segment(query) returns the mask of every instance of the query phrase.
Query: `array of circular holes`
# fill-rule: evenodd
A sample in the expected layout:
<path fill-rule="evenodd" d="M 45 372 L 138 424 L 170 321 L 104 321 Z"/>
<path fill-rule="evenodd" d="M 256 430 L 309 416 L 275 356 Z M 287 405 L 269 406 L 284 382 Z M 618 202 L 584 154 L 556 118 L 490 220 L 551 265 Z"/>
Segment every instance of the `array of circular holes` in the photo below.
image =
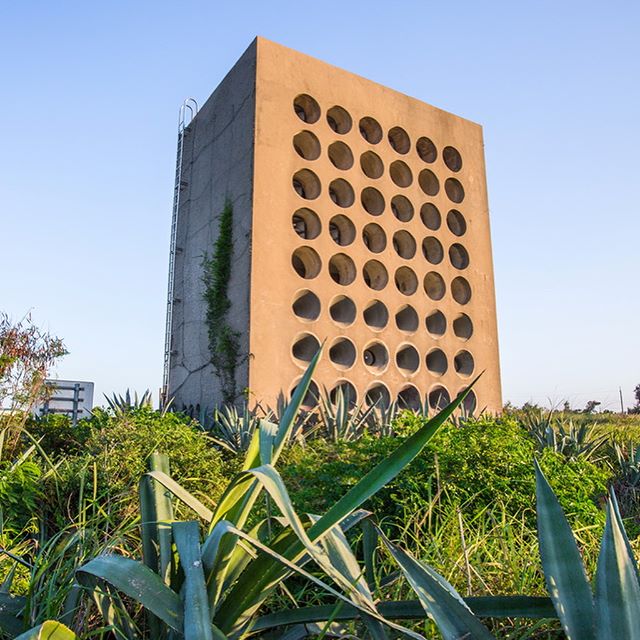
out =
<path fill-rule="evenodd" d="M 311 169 L 300 169 L 293 177 L 293 187 L 300 197 L 309 200 L 317 199 L 322 189 L 320 181 Z M 321 231 L 321 221 L 311 209 L 301 208 L 294 214 L 293 225 L 297 234 L 304 239 L 314 239 Z M 312 131 L 305 129 L 294 135 L 293 145 L 298 155 L 308 160 L 318 159 L 321 151 L 319 139 Z M 346 216 L 334 216 L 329 225 L 330 236 L 341 246 L 347 246 L 355 240 L 355 226 Z M 333 203 L 344 208 L 352 206 L 355 200 L 354 190 L 348 181 L 338 177 L 329 184 L 328 194 Z M 303 93 L 294 100 L 294 111 L 305 124 L 319 121 L 320 108 L 316 100 Z M 336 168 L 347 170 L 354 165 L 352 150 L 343 142 L 337 139 L 328 146 L 328 156 Z M 326 122 L 336 134 L 347 134 L 353 127 L 352 117 L 343 107 L 334 106 L 327 111 Z M 384 212 L 386 205 L 385 198 L 379 190 L 373 187 L 365 187 L 360 194 L 362 207 L 371 215 L 378 216 Z M 387 245 L 383 227 L 367 225 L 363 231 L 363 243 L 374 253 L 381 253 Z M 393 160 L 389 168 L 391 179 L 398 187 L 407 187 L 414 181 L 410 166 L 402 160 Z M 384 165 L 379 155 L 370 150 L 362 154 L 360 161 L 363 173 L 374 180 L 384 173 Z M 393 246 L 399 257 L 409 260 L 415 255 L 415 240 L 407 231 L 394 233 Z M 411 149 L 411 139 L 402 127 L 394 127 L 388 131 L 387 139 L 390 145 L 398 154 L 406 155 Z M 373 146 L 382 140 L 382 129 L 377 121 L 369 116 L 359 120 L 358 128 L 363 138 Z M 411 201 L 403 195 L 395 195 L 391 200 L 391 211 L 400 222 L 409 222 L 415 213 Z M 444 250 L 439 240 L 431 236 L 423 240 L 422 248 L 425 259 L 432 264 L 441 264 Z M 434 142 L 425 136 L 415 142 L 415 153 L 425 163 L 434 163 L 439 155 Z M 441 215 L 434 203 L 423 203 L 420 212 L 421 221 L 429 230 L 438 230 L 441 225 Z M 453 243 L 448 250 L 450 262 L 459 271 L 469 266 L 469 254 L 461 243 Z M 418 181 L 422 190 L 428 195 L 436 195 L 440 189 L 439 180 L 429 168 L 420 170 Z M 459 210 L 451 209 L 447 215 L 447 226 L 454 235 L 461 236 L 466 232 L 466 222 Z M 462 169 L 462 159 L 455 147 L 447 146 L 442 151 L 442 160 L 450 171 L 457 172 Z M 415 291 L 413 271 L 399 270 L 395 279 L 398 290 L 404 293 Z M 466 304 L 471 296 L 468 283 L 457 280 L 451 284 L 452 297 L 461 304 Z M 464 190 L 457 178 L 446 178 L 445 190 L 452 201 L 461 202 L 464 197 Z M 329 269 L 333 279 L 340 284 L 350 284 L 353 269 L 337 266 L 331 260 Z M 438 299 L 444 286 L 439 282 L 435 288 L 426 280 L 434 277 L 428 273 L 425 279 L 425 290 L 432 299 Z M 381 280 L 388 281 L 388 276 L 371 277 L 366 266 L 363 273 L 368 285 L 375 289 Z M 314 277 L 315 268 L 305 269 L 303 277 Z"/>
<path fill-rule="evenodd" d="M 366 391 L 364 401 L 367 406 L 373 406 L 383 410 L 388 409 L 391 404 L 391 395 L 388 388 L 384 383 L 377 381 L 370 385 Z M 348 407 L 352 408 L 357 406 L 359 400 L 356 388 L 352 383 L 346 380 L 339 380 L 328 393 L 331 403 L 337 404 L 341 395 Z M 400 391 L 396 399 L 399 408 L 417 411 L 423 408 L 420 392 L 414 385 L 406 384 Z M 451 402 L 451 397 L 445 386 L 436 385 L 429 390 L 426 398 L 428 408 L 434 412 L 440 411 Z M 318 406 L 320 399 L 320 393 L 317 383 L 312 380 L 301 402 L 301 408 L 305 410 L 312 410 Z M 474 412 L 477 407 L 477 399 L 473 391 L 469 391 L 462 403 L 463 410 L 469 414 Z M 298 378 L 293 384 L 288 397 L 292 397 L 295 392 L 302 378 Z M 466 391 L 464 387 L 459 392 L 460 396 Z"/>
<path fill-rule="evenodd" d="M 319 256 L 310 246 L 297 248 L 292 257 L 293 269 L 304 279 L 314 278 L 320 271 L 322 264 Z M 294 213 L 292 220 L 294 230 L 302 239 L 314 239 L 321 233 L 322 225 L 316 213 L 303 206 Z M 293 188 L 299 196 L 307 200 L 315 200 L 321 193 L 321 182 L 311 169 L 302 169 L 293 175 Z M 348 255 L 340 253 L 331 257 L 328 265 L 330 277 L 340 285 L 352 284 L 356 277 L 356 267 Z M 297 294 L 292 307 L 295 315 L 305 321 L 313 321 L 320 316 L 320 300 L 310 291 L 304 290 Z M 329 235 L 340 247 L 352 244 L 356 236 L 355 226 L 347 216 L 336 215 L 329 222 Z M 305 129 L 294 136 L 293 147 L 303 159 L 313 161 L 321 155 L 321 146 L 316 134 Z M 356 320 L 356 306 L 347 296 L 338 296 L 331 301 L 329 313 L 336 325 L 348 326 Z M 376 260 L 369 260 L 362 269 L 363 281 L 373 290 L 382 290 L 389 282 L 389 275 L 383 264 Z M 356 194 L 348 181 L 336 178 L 329 184 L 328 194 L 333 203 L 342 208 L 353 206 Z M 383 253 L 387 245 L 386 233 L 380 225 L 370 222 L 362 230 L 362 241 L 371 253 Z M 354 154 L 344 142 L 337 140 L 330 144 L 327 151 L 331 163 L 338 169 L 346 171 L 354 166 Z M 372 330 L 380 330 L 388 325 L 389 313 L 382 301 L 374 300 L 363 311 L 363 320 Z M 355 361 L 355 347 L 347 338 L 341 338 L 330 348 L 330 360 L 340 367 L 351 367 Z M 302 94 L 294 100 L 294 111 L 303 122 L 313 124 L 320 119 L 320 107 L 312 97 Z M 335 133 L 343 135 L 351 131 L 354 122 L 344 107 L 334 106 L 326 112 L 326 122 Z M 371 215 L 378 216 L 385 212 L 386 204 L 383 194 L 373 187 L 365 187 L 360 194 L 362 208 Z M 393 234 L 392 247 L 400 258 L 410 260 L 416 255 L 416 241 L 410 233 L 401 229 Z M 365 177 L 376 180 L 384 174 L 384 163 L 378 154 L 370 150 L 360 155 L 360 167 Z M 412 295 L 418 288 L 418 278 L 410 267 L 399 267 L 393 276 L 398 291 L 406 295 Z M 389 166 L 389 175 L 396 187 L 405 188 L 413 184 L 413 174 L 408 164 L 402 160 L 393 160 Z M 441 275 L 432 271 L 424 275 L 423 286 L 428 298 L 435 301 L 443 299 L 447 288 Z M 358 124 L 360 135 L 371 145 L 378 145 L 384 137 L 380 124 L 372 117 L 363 117 Z M 418 315 L 413 307 L 406 305 L 395 313 L 396 326 L 402 331 L 413 334 L 419 327 Z M 402 371 L 415 372 L 419 366 L 419 355 L 413 346 L 405 345 L 396 353 L 395 362 Z M 399 222 L 409 222 L 414 216 L 413 204 L 406 196 L 396 195 L 390 201 L 391 212 Z M 387 139 L 395 153 L 406 155 L 411 149 L 411 138 L 401 126 L 388 130 Z M 422 241 L 423 257 L 432 264 L 441 264 L 445 251 L 437 237 L 427 236 Z M 370 368 L 388 365 L 388 352 L 379 341 L 364 351 L 365 365 Z M 436 196 L 442 187 L 434 171 L 424 168 L 418 174 L 418 186 L 428 196 Z M 442 225 L 441 211 L 432 203 L 424 203 L 420 210 L 420 218 L 427 229 L 437 231 Z M 430 138 L 422 137 L 415 142 L 415 153 L 425 163 L 433 164 L 438 159 L 438 150 Z M 450 284 L 451 297 L 462 306 L 471 300 L 471 289 L 467 280 L 458 275 Z M 434 337 L 443 336 L 448 322 L 440 310 L 434 310 L 425 318 L 426 330 Z M 469 254 L 461 243 L 453 243 L 448 250 L 449 261 L 455 269 L 464 270 L 469 266 Z M 451 208 L 446 217 L 447 229 L 458 238 L 467 232 L 466 220 L 460 211 Z M 474 332 L 471 320 L 466 314 L 459 314 L 452 322 L 453 333 L 461 340 L 468 340 Z M 439 348 L 426 355 L 427 370 L 442 376 L 448 365 L 446 357 Z M 444 183 L 444 193 L 457 205 L 465 199 L 464 188 L 458 179 L 449 176 Z M 462 376 L 471 375 L 474 367 L 472 355 L 464 349 L 454 356 L 454 369 Z M 442 160 L 449 170 L 458 173 L 462 167 L 462 158 L 455 148 L 448 146 L 442 149 Z M 419 406 L 419 392 L 409 385 L 399 395 L 408 407 Z M 379 383 L 368 390 L 367 397 L 390 402 L 389 390 Z M 428 402 L 431 407 L 449 394 L 444 387 L 436 387 L 429 393 Z M 303 338 L 305 346 L 311 344 L 310 334 Z"/>

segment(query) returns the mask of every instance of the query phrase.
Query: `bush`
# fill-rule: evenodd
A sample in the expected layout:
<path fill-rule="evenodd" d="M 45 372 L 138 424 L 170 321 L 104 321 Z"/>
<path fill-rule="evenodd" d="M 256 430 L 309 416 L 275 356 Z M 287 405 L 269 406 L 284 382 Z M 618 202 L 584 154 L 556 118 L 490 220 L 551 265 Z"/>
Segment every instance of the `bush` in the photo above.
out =
<path fill-rule="evenodd" d="M 37 502 L 41 495 L 40 480 L 43 472 L 35 461 L 28 459 L 14 464 L 0 462 L 0 520 L 3 530 L 10 529 L 16 532 L 26 527 L 39 512 Z"/>
<path fill-rule="evenodd" d="M 528 510 L 533 526 L 535 519 L 534 507 L 535 479 L 533 469 L 534 443 L 514 419 L 480 418 L 459 425 L 446 425 L 416 459 L 392 482 L 375 496 L 367 506 L 375 513 L 404 519 L 424 512 L 438 493 L 442 502 L 461 505 L 465 513 L 471 516 L 496 503 L 504 504 L 509 513 L 516 514 Z M 398 445 L 398 438 L 375 438 L 367 436 L 355 442 L 330 442 L 318 440 L 290 449 L 281 471 L 295 506 L 302 512 L 321 513 Z M 605 493 L 610 472 L 582 459 L 568 462 L 560 455 L 548 450 L 540 456 L 541 465 L 570 518 L 585 525 L 603 523 L 603 516 L 597 505 L 598 498 Z M 396 430 L 404 435 L 413 431 L 423 418 L 410 416 L 401 418 Z"/>
<path fill-rule="evenodd" d="M 163 414 L 148 407 L 139 407 L 116 415 L 99 409 L 92 418 L 86 421 L 70 446 L 78 452 L 74 455 L 65 455 L 65 445 L 60 441 L 67 428 L 62 422 L 56 426 L 60 431 L 56 433 L 52 423 L 47 425 L 43 432 L 55 454 L 61 456 L 58 479 L 48 487 L 50 501 L 54 506 L 58 497 L 65 497 L 65 503 L 52 508 L 52 512 L 67 511 L 67 517 L 73 518 L 80 494 L 86 485 L 91 486 L 95 475 L 94 495 L 103 503 L 118 503 L 118 508 L 130 511 L 137 505 L 137 483 L 147 468 L 148 459 L 155 450 L 170 455 L 172 476 L 188 490 L 210 505 L 215 503 L 226 483 L 225 463 L 220 453 L 210 445 L 209 439 L 192 420 L 179 414 Z"/>

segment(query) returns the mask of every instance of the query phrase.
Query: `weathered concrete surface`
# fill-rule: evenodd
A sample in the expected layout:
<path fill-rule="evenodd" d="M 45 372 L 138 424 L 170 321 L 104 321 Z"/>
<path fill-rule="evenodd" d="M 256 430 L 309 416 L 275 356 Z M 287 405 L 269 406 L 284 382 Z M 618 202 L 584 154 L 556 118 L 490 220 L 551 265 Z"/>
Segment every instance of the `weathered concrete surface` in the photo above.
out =
<path fill-rule="evenodd" d="M 206 253 L 211 256 L 218 233 L 218 217 L 228 197 L 233 205 L 233 271 L 229 287 L 229 295 L 232 304 L 229 315 L 230 326 L 241 334 L 241 352 L 243 357 L 237 370 L 236 383 L 240 392 L 248 385 L 248 364 L 249 280 L 253 155 L 255 110 L 256 42 L 248 49 L 199 111 L 185 134 L 182 180 L 186 187 L 182 190 L 177 232 L 173 319 L 168 397 L 173 397 L 175 407 L 211 407 L 219 402 L 221 394 L 220 382 L 213 372 L 208 345 L 202 262 Z"/>

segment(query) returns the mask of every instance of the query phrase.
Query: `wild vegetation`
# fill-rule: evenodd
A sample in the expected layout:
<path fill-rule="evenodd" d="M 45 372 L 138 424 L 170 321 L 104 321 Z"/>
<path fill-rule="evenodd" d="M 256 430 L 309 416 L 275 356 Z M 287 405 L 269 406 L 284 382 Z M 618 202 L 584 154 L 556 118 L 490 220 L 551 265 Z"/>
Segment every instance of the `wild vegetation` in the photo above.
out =
<path fill-rule="evenodd" d="M 106 407 L 74 426 L 64 416 L 29 417 L 29 393 L 2 416 L 2 476 L 0 480 L 0 630 L 3 637 L 198 638 L 284 637 L 429 638 L 635 638 L 640 629 L 640 591 L 634 554 L 640 540 L 640 420 L 635 416 L 600 416 L 600 423 L 588 414 L 509 411 L 499 417 L 461 415 L 458 399 L 435 417 L 391 407 L 387 410 L 352 407 L 342 395 L 322 399 L 319 410 L 311 414 L 299 411 L 315 361 L 289 404 L 262 415 L 231 407 L 215 409 L 202 424 L 182 414 L 153 410 L 147 397 L 110 397 Z M 42 334 L 30 346 L 50 350 L 36 381 L 64 350 L 62 344 Z"/>

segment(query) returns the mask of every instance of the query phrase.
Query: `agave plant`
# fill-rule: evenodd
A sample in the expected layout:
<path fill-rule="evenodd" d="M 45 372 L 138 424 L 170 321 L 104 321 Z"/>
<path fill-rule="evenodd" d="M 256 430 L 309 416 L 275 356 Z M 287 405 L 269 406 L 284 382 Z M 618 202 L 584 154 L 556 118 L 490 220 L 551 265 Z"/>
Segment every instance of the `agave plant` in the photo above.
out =
<path fill-rule="evenodd" d="M 209 431 L 213 441 L 219 446 L 235 454 L 240 454 L 246 451 L 249 447 L 259 423 L 259 419 L 249 411 L 246 403 L 242 414 L 234 405 L 227 405 L 214 409 L 212 426 Z"/>
<path fill-rule="evenodd" d="M 539 450 L 549 447 L 569 460 L 581 457 L 593 461 L 597 459 L 598 455 L 609 439 L 606 434 L 597 435 L 596 428 L 596 423 L 577 425 L 570 419 L 566 420 L 555 416 L 551 413 L 545 414 L 541 412 L 537 414 L 528 414 L 523 421 L 523 425 L 536 442 Z"/>
<path fill-rule="evenodd" d="M 374 406 L 364 409 L 359 405 L 355 405 L 350 397 L 349 389 L 339 386 L 331 395 L 325 392 L 320 399 L 319 412 L 321 424 L 326 438 L 335 442 L 339 440 L 352 441 L 359 439 L 367 430 L 368 421 L 374 410 Z"/>
<path fill-rule="evenodd" d="M 123 415 L 135 410 L 147 407 L 152 408 L 152 394 L 148 389 L 139 397 L 136 391 L 132 396 L 128 388 L 125 393 L 124 397 L 115 393 L 110 397 L 105 394 L 104 396 L 110 409 L 117 415 Z"/>

